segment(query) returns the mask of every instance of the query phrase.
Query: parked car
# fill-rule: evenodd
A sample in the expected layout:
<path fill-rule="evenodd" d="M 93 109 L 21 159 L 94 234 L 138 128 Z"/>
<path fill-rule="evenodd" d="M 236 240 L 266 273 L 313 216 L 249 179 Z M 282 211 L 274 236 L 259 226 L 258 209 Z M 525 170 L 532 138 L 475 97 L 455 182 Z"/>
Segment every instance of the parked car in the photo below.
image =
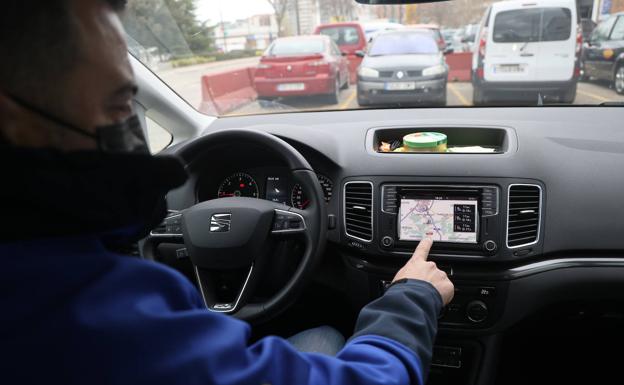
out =
<path fill-rule="evenodd" d="M 577 84 L 580 73 L 580 57 L 582 45 L 581 29 L 577 24 L 577 10 L 575 0 L 538 0 L 530 2 L 512 0 L 495 3 L 489 7 L 479 30 L 479 41 L 473 55 L 473 102 L 477 105 L 486 103 L 490 100 L 522 101 L 553 97 L 564 103 L 573 103 L 576 94 Z"/>
<path fill-rule="evenodd" d="M 593 31 L 597 25 L 593 20 L 589 19 L 581 19 L 581 24 L 583 41 L 587 43 L 590 39 Z"/>
<path fill-rule="evenodd" d="M 462 30 L 461 36 L 458 37 L 458 44 L 461 46 L 460 51 L 463 52 L 471 52 L 473 51 L 477 33 L 479 26 L 478 24 L 467 24 Z"/>
<path fill-rule="evenodd" d="M 435 24 L 414 24 L 407 27 L 414 29 L 421 29 L 428 30 L 432 32 L 435 40 L 440 50 L 444 53 L 447 48 L 447 45 L 443 36 L 441 30 L 439 26 Z"/>
<path fill-rule="evenodd" d="M 357 98 L 360 106 L 377 105 L 401 105 L 426 104 L 445 105 L 448 69 L 441 50 L 430 32 L 422 30 L 407 29 L 399 31 L 386 32 L 376 37 L 363 61 L 358 74 Z"/>
<path fill-rule="evenodd" d="M 441 32 L 444 40 L 446 44 L 446 49 L 451 49 L 452 51 L 453 42 L 453 38 L 456 33 L 457 33 L 458 29 L 442 29 Z"/>
<path fill-rule="evenodd" d="M 402 24 L 390 22 L 371 22 L 363 24 L 363 26 L 367 41 L 369 43 L 379 34 L 388 31 L 400 30 L 406 27 Z"/>
<path fill-rule="evenodd" d="M 620 13 L 611 16 L 611 17 L 597 26 L 584 48 L 584 57 L 583 62 L 584 76 L 611 82 L 614 89 L 620 94 L 624 94 L 624 13 Z"/>
<path fill-rule="evenodd" d="M 357 79 L 357 71 L 362 60 L 362 53 L 366 50 L 367 44 L 367 40 L 363 28 L 359 23 L 353 22 L 346 22 L 344 23 L 336 23 L 321 25 L 316 28 L 315 33 L 328 36 L 337 44 L 341 51 L 347 58 L 349 62 L 350 79 L 350 83 L 356 83 Z"/>
<path fill-rule="evenodd" d="M 327 95 L 331 103 L 338 103 L 340 89 L 348 87 L 349 77 L 349 66 L 348 61 L 334 42 L 328 36 L 320 35 L 312 35 L 276 39 L 269 47 L 261 59 L 254 76 L 254 86 L 259 98 L 268 99 L 278 97 L 304 95 Z"/>

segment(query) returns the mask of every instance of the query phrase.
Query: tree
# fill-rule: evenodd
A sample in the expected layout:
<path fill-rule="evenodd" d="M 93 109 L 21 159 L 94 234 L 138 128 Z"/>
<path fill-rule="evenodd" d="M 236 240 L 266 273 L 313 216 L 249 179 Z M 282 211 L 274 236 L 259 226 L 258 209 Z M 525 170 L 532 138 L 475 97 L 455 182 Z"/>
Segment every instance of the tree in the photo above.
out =
<path fill-rule="evenodd" d="M 195 14 L 196 9 L 195 0 L 129 0 L 126 13 L 123 18 L 126 29 L 130 36 L 144 48 L 157 47 L 161 53 L 165 53 L 177 57 L 181 57 L 207 53 L 213 51 L 213 40 L 210 29 L 197 21 Z"/>
<path fill-rule="evenodd" d="M 290 1 L 291 0 L 266 0 L 272 7 L 274 11 L 278 30 L 278 36 L 283 36 L 283 23 Z"/>
<path fill-rule="evenodd" d="M 351 0 L 320 0 L 319 3 L 320 7 L 330 14 L 334 22 L 335 21 L 349 21 L 354 19 L 355 1 Z"/>

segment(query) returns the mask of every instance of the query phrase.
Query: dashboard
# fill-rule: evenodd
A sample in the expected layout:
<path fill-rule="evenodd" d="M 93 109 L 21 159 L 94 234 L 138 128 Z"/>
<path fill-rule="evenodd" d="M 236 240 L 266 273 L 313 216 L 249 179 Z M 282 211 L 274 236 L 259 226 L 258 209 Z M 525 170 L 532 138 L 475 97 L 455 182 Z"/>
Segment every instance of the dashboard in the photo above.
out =
<path fill-rule="evenodd" d="M 356 310 L 382 294 L 399 268 L 407 261 L 424 233 L 436 239 L 429 257 L 451 277 L 456 289 L 455 297 L 440 316 L 440 330 L 446 346 L 461 352 L 466 371 L 497 366 L 486 359 L 497 355 L 497 348 L 483 337 L 484 353 L 477 353 L 466 336 L 490 336 L 507 331 L 530 315 L 564 302 L 585 299 L 621 298 L 624 287 L 624 206 L 621 201 L 624 190 L 624 134 L 621 108 L 592 107 L 472 108 L 373 110 L 276 114 L 217 119 L 205 132 L 241 128 L 259 130 L 278 136 L 296 148 L 308 161 L 317 174 L 325 195 L 329 225 L 323 271 L 314 278 L 345 295 Z M 172 210 L 182 210 L 201 201 L 241 195 L 271 200 L 297 207 L 305 207 L 305 195 L 278 156 L 261 149 L 236 143 L 236 148 L 210 149 L 186 159 L 191 179 L 184 187 L 170 193 L 167 200 Z M 378 153 L 378 141 L 417 131 L 439 131 L 463 146 L 491 145 L 499 149 L 492 153 L 393 153 Z M 434 357 L 434 366 L 446 367 L 450 361 Z M 166 150 L 176 154 L 184 143 Z M 176 245 L 169 246 L 174 261 Z"/>
<path fill-rule="evenodd" d="M 450 274 L 461 292 L 440 322 L 450 327 L 486 329 L 505 324 L 503 313 L 515 290 L 522 297 L 530 276 L 573 266 L 595 271 L 604 264 L 619 263 L 624 247 L 624 207 L 621 203 L 624 179 L 619 177 L 624 163 L 624 132 L 621 128 L 621 108 L 582 107 L 578 108 L 537 108 L 445 109 L 442 116 L 439 109 L 400 109 L 388 114 L 382 110 L 279 114 L 217 119 L 205 132 L 241 128 L 265 131 L 281 138 L 297 149 L 309 162 L 317 174 L 325 195 L 330 226 L 327 232 L 329 255 L 364 275 L 352 274 L 346 284 L 356 302 L 365 303 L 382 292 L 385 284 L 408 258 L 424 233 L 430 233 L 436 239 L 430 257 Z M 170 209 L 182 210 L 202 201 L 231 196 L 248 196 L 280 202 L 290 206 L 306 207 L 306 196 L 278 156 L 258 147 L 237 142 L 235 148 L 224 146 L 193 154 L 186 159 L 191 179 L 185 186 L 168 195 Z M 446 133 L 450 142 L 467 146 L 492 145 L 500 149 L 492 153 L 378 153 L 377 140 L 416 131 L 438 131 Z M 514 316 L 522 317 L 526 307 L 544 305 L 551 297 L 541 296 L 529 302 L 515 298 Z M 539 282 L 544 291 L 553 290 L 572 275 L 556 276 L 552 280 Z M 166 150 L 175 154 L 183 144 Z M 598 115 L 602 124 L 598 127 L 594 124 Z"/>

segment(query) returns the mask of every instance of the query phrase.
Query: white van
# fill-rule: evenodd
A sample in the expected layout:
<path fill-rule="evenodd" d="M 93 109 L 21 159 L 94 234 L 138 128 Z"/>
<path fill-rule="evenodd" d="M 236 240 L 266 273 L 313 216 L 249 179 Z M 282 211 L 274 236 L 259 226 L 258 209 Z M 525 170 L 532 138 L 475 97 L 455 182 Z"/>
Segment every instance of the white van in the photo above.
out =
<path fill-rule="evenodd" d="M 578 19 L 575 0 L 514 0 L 495 3 L 489 7 L 479 27 L 478 38 L 473 55 L 472 79 L 474 92 L 473 98 L 475 106 L 499 100 L 542 100 L 552 98 L 564 103 L 573 103 L 580 71 L 580 61 L 582 42 L 582 33 Z"/>

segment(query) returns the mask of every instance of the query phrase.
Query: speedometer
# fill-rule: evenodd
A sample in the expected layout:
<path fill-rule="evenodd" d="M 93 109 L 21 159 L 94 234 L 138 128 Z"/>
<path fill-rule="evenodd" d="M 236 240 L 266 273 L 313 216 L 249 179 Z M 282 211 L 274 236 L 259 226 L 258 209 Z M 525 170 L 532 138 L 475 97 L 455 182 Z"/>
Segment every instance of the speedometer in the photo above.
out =
<path fill-rule="evenodd" d="M 256 181 L 248 174 L 240 172 L 232 175 L 225 179 L 220 185 L 218 189 L 218 198 L 233 197 L 245 197 L 258 198 L 259 196 L 258 187 Z"/>
<path fill-rule="evenodd" d="M 301 184 L 295 184 L 291 193 L 291 203 L 293 207 L 300 209 L 306 209 L 310 202 L 302 188 Z M 318 174 L 317 177 L 322 188 L 325 201 L 329 202 L 332 196 L 333 192 L 333 185 L 332 181 L 328 178 L 322 175 Z"/>

